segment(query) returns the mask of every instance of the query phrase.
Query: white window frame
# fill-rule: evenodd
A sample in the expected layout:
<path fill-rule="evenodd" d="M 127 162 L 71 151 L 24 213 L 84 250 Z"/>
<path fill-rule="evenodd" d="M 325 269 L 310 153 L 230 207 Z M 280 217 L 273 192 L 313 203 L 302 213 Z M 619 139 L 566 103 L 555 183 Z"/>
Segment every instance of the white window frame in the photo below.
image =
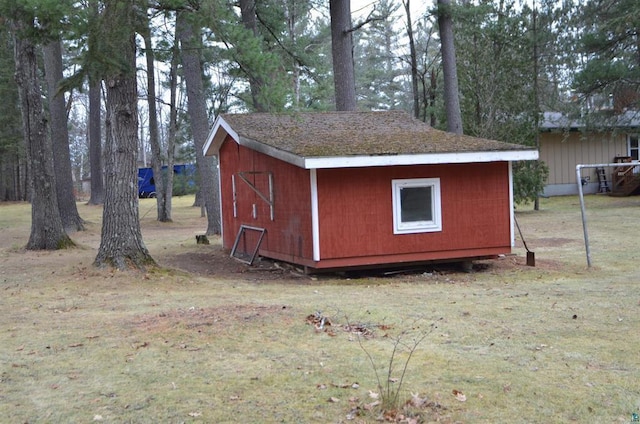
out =
<path fill-rule="evenodd" d="M 396 179 L 392 180 L 393 234 L 406 234 L 432 232 L 442 231 L 440 182 L 440 178 L 419 178 L 417 179 Z M 406 188 L 419 188 L 421 187 L 430 187 L 432 195 L 431 203 L 432 211 L 431 215 L 433 219 L 428 221 L 415 221 L 403 222 L 401 219 L 401 189 Z"/>

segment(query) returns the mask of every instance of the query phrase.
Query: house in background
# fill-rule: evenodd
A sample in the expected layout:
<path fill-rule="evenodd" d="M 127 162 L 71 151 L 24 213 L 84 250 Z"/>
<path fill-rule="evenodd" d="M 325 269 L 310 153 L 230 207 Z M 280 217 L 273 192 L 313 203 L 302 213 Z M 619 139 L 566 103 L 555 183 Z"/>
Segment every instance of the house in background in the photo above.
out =
<path fill-rule="evenodd" d="M 544 192 L 545 196 L 573 195 L 578 193 L 576 178 L 576 164 L 606 164 L 619 162 L 638 161 L 640 148 L 639 140 L 640 128 L 640 112 L 626 111 L 619 114 L 612 115 L 607 119 L 598 121 L 598 126 L 582 118 L 572 119 L 558 112 L 545 112 L 541 123 L 540 144 L 540 160 L 545 162 L 549 169 L 549 176 Z M 598 168 L 584 168 L 582 172 L 584 193 L 606 192 L 600 188 L 603 176 L 598 174 Z M 627 166 L 619 169 L 611 168 L 604 169 L 604 177 L 610 190 L 616 191 L 621 178 L 633 177 L 634 169 Z M 634 192 L 625 188 L 621 193 Z"/>
<path fill-rule="evenodd" d="M 228 114 L 217 116 L 204 149 L 205 155 L 218 155 L 223 246 L 239 257 L 241 251 L 249 257 L 258 255 L 299 265 L 310 271 L 444 261 L 468 261 L 510 253 L 514 242 L 512 182 L 512 161 L 538 159 L 538 151 L 524 146 L 453 134 L 434 129 L 403 112 L 327 112 L 280 114 Z"/>

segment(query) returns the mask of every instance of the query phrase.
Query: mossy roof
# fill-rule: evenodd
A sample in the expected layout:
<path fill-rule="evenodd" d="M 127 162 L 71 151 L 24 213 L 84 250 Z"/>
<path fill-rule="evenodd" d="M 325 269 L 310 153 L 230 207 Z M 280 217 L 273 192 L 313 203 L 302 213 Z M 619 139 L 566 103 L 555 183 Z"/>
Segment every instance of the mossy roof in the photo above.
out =
<path fill-rule="evenodd" d="M 458 135 L 435 129 L 401 111 L 390 112 L 313 112 L 281 114 L 258 113 L 242 114 L 223 114 L 222 117 L 238 136 L 303 158 L 423 154 L 508 151 L 526 150 L 532 147 L 463 135 Z"/>

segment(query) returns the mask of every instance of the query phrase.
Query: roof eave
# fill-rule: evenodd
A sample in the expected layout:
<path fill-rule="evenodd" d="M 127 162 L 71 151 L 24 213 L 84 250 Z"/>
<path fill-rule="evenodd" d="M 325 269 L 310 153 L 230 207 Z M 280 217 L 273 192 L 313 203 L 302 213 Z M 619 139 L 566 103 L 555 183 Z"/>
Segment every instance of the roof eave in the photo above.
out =
<path fill-rule="evenodd" d="M 211 130 L 208 135 L 203 150 L 203 154 L 206 156 L 213 156 L 217 155 L 225 139 L 229 136 L 238 143 L 240 142 L 239 136 L 223 118 L 220 114 L 215 120 Z"/>
<path fill-rule="evenodd" d="M 445 164 L 464 163 L 507 161 L 534 160 L 540 159 L 538 150 L 534 149 L 511 150 L 480 152 L 464 152 L 382 155 L 335 156 L 327 157 L 303 157 L 286 151 L 280 150 L 260 142 L 243 137 L 239 137 L 240 144 L 259 152 L 299 167 L 306 169 L 340 168 L 382 166 L 409 165 Z"/>
<path fill-rule="evenodd" d="M 539 154 L 537 150 L 533 149 L 526 150 L 475 152 L 427 153 L 423 154 L 411 154 L 368 156 L 318 157 L 304 158 L 304 169 L 339 168 L 383 166 L 420 165 L 449 164 L 458 164 L 467 163 L 533 160 L 539 159 Z"/>

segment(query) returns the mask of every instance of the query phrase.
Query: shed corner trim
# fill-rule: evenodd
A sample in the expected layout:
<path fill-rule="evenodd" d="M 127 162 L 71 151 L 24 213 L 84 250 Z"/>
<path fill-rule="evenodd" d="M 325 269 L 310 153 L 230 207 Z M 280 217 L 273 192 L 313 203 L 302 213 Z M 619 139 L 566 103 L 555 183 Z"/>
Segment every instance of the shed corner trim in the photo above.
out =
<path fill-rule="evenodd" d="M 237 142 L 239 142 L 239 136 L 224 119 L 222 115 L 218 115 L 213 124 L 212 128 L 207 137 L 203 150 L 203 154 L 206 156 L 213 156 L 217 154 L 227 135 L 232 137 Z"/>

